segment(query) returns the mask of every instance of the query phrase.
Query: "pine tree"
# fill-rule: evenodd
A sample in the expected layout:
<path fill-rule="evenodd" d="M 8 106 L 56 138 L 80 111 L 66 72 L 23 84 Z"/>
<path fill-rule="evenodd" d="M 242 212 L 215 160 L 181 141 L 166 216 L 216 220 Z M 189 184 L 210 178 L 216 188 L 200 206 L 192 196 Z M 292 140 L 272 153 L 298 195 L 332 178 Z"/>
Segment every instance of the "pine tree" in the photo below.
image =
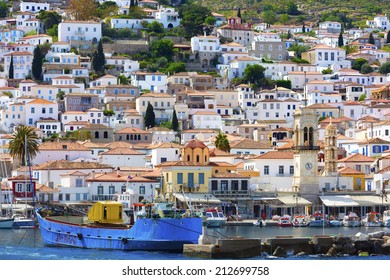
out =
<path fill-rule="evenodd" d="M 14 65 L 13 60 L 13 56 L 11 53 L 11 57 L 9 69 L 9 73 L 8 78 L 10 79 L 14 79 Z"/>
<path fill-rule="evenodd" d="M 370 44 L 375 45 L 375 41 L 373 35 L 373 33 L 370 33 L 369 39 L 368 42 Z"/>
<path fill-rule="evenodd" d="M 153 106 L 149 103 L 148 104 L 145 115 L 144 120 L 145 124 L 145 128 L 151 128 L 155 126 L 155 115 Z"/>
<path fill-rule="evenodd" d="M 41 80 L 42 76 L 43 57 L 40 46 L 36 46 L 34 50 L 34 54 L 32 64 L 32 75 L 35 80 Z"/>
<path fill-rule="evenodd" d="M 179 127 L 179 123 L 177 117 L 175 109 L 173 112 L 172 123 L 172 129 L 177 132 Z"/>
<path fill-rule="evenodd" d="M 342 32 L 340 32 L 338 39 L 338 47 L 340 47 L 344 46 L 343 37 Z"/>

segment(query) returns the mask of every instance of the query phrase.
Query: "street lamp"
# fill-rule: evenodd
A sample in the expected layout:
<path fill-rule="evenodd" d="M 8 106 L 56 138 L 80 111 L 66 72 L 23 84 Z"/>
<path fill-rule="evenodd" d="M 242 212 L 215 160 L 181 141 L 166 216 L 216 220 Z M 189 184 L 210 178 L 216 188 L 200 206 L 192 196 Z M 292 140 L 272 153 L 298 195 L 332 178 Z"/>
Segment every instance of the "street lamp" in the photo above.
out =
<path fill-rule="evenodd" d="M 211 197 L 211 195 L 209 195 L 205 194 L 204 197 L 206 199 L 207 203 L 206 202 L 207 208 L 209 208 L 209 200 Z"/>

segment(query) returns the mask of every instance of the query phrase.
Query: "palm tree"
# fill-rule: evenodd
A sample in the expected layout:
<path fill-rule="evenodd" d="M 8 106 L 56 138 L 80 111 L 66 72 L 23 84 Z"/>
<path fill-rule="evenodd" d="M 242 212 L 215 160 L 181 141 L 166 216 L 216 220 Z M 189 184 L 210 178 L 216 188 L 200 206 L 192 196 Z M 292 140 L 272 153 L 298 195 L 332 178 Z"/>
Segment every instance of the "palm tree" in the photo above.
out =
<path fill-rule="evenodd" d="M 215 147 L 226 152 L 230 152 L 230 150 L 231 148 L 228 140 L 226 134 L 219 132 L 215 139 Z"/>
<path fill-rule="evenodd" d="M 18 159 L 21 163 L 22 167 L 26 165 L 26 150 L 30 158 L 30 159 L 35 157 L 38 151 L 39 144 L 38 137 L 34 131 L 34 127 L 22 125 L 18 126 L 13 134 L 12 140 L 9 143 L 10 155 L 14 158 Z"/>

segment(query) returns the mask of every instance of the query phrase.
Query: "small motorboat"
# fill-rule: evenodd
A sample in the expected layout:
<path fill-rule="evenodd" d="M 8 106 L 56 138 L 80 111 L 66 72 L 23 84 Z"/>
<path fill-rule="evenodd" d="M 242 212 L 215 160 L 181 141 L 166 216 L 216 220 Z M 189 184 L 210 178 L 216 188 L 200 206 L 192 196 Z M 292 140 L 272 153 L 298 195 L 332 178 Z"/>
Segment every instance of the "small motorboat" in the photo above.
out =
<path fill-rule="evenodd" d="M 260 218 L 261 219 L 256 220 L 258 221 L 253 222 L 253 225 L 258 227 L 262 227 L 266 226 L 266 224 L 265 220 L 264 220 Z"/>
<path fill-rule="evenodd" d="M 298 215 L 300 214 L 296 215 L 295 215 L 292 221 L 292 226 L 295 227 L 306 227 L 308 225 L 306 217 L 303 215 Z"/>
<path fill-rule="evenodd" d="M 208 227 L 220 227 L 226 225 L 227 219 L 227 218 L 222 211 L 217 207 L 215 208 L 210 208 L 205 210 L 203 214 L 204 218 L 205 216 L 205 221 Z"/>
<path fill-rule="evenodd" d="M 310 218 L 309 227 L 325 227 L 329 226 L 329 220 L 328 222 L 325 216 L 325 215 L 320 212 L 315 212 Z"/>
<path fill-rule="evenodd" d="M 342 223 L 343 226 L 348 227 L 356 227 L 361 226 L 361 222 L 359 217 L 358 216 L 355 212 L 350 212 L 348 215 L 344 216 Z"/>
<path fill-rule="evenodd" d="M 380 213 L 376 212 L 370 212 L 366 214 L 366 215 L 362 220 L 362 226 L 371 227 L 378 227 L 382 226 L 382 221 Z"/>
<path fill-rule="evenodd" d="M 342 221 L 335 219 L 329 221 L 329 226 L 332 227 L 338 227 L 342 226 Z"/>
<path fill-rule="evenodd" d="M 390 210 L 385 210 L 383 213 L 382 220 L 384 228 L 385 227 L 390 227 Z"/>
<path fill-rule="evenodd" d="M 291 216 L 289 215 L 284 215 L 281 217 L 280 218 L 278 222 L 278 226 L 283 227 L 291 227 L 292 225 Z"/>

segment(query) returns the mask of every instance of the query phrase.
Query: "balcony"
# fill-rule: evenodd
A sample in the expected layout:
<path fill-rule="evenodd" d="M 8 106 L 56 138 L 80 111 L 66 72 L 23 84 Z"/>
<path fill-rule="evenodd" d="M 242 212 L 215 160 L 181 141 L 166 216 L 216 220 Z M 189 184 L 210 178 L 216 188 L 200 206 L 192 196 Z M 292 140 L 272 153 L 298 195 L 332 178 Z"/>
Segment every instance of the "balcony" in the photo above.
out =
<path fill-rule="evenodd" d="M 247 190 L 240 190 L 242 191 L 236 190 L 228 190 L 224 191 L 213 191 L 212 194 L 216 196 L 233 197 L 248 197 L 249 195 L 249 191 Z"/>
<path fill-rule="evenodd" d="M 294 145 L 293 150 L 304 151 L 304 150 L 311 151 L 309 150 L 315 151 L 319 151 L 320 149 L 320 147 L 318 146 L 295 146 Z"/>
<path fill-rule="evenodd" d="M 103 201 L 107 200 L 111 201 L 116 199 L 117 195 L 113 194 L 102 194 L 100 195 L 92 195 L 92 201 Z"/>

